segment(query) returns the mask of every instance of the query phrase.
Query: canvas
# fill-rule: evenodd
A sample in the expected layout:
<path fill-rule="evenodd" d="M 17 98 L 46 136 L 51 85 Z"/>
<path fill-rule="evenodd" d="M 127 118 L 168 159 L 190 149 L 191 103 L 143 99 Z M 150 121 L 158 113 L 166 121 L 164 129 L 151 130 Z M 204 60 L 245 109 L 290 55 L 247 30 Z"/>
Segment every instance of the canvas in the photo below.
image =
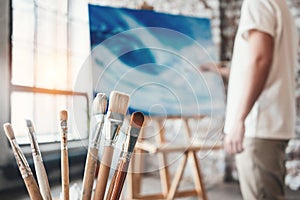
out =
<path fill-rule="evenodd" d="M 93 69 L 93 87 L 94 93 L 103 92 L 109 95 L 112 90 L 116 90 L 130 94 L 129 113 L 138 110 L 147 115 L 170 116 L 191 116 L 224 114 L 224 89 L 221 77 L 213 73 L 204 73 L 199 70 L 200 64 L 215 61 L 217 57 L 216 49 L 212 39 L 209 19 L 166 14 L 145 10 L 136 10 L 121 8 L 116 8 L 93 5 L 89 5 L 90 38 L 92 51 L 91 56 L 91 61 Z"/>

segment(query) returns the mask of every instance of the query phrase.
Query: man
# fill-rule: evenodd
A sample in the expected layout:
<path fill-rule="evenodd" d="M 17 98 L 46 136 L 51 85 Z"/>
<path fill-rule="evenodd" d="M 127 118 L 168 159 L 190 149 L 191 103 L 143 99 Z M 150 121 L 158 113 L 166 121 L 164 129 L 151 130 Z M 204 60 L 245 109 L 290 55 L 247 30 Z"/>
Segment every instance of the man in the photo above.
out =
<path fill-rule="evenodd" d="M 295 87 L 295 71 L 297 64 L 297 52 L 298 44 L 297 31 L 288 8 L 284 0 L 244 0 L 242 8 L 240 21 L 235 41 L 229 81 L 226 116 L 224 131 L 226 135 L 224 142 L 225 149 L 228 153 L 236 154 L 236 161 L 239 174 L 239 178 L 242 195 L 245 200 L 255 200 L 266 199 L 275 200 L 284 198 L 285 154 L 285 149 L 289 139 L 294 136 L 295 116 L 295 97 L 294 93 Z"/>

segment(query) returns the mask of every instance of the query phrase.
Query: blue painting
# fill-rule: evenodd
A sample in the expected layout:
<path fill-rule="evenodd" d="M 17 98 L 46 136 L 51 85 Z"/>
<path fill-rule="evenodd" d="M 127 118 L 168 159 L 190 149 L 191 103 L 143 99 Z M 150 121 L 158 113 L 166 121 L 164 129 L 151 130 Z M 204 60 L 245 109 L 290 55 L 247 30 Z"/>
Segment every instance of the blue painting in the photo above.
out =
<path fill-rule="evenodd" d="M 224 113 L 224 89 L 222 80 L 217 74 L 200 72 L 199 67 L 202 63 L 211 62 L 217 59 L 216 49 L 213 42 L 209 19 L 166 14 L 145 10 L 137 10 L 89 5 L 89 18 L 91 49 L 91 62 L 93 69 L 93 85 L 94 93 L 103 92 L 109 95 L 112 90 L 116 90 L 130 94 L 129 113 L 138 110 L 148 115 L 171 116 L 192 116 L 220 114 Z"/>

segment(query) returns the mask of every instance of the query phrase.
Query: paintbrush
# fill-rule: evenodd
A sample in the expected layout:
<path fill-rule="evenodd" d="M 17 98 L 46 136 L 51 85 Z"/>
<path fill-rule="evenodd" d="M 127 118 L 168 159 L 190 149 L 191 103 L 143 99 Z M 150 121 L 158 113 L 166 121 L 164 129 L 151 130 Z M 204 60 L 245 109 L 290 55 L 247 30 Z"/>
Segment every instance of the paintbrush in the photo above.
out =
<path fill-rule="evenodd" d="M 34 128 L 31 120 L 26 120 L 26 124 L 28 129 L 28 132 L 30 140 L 32 152 L 33 159 L 36 173 L 37 179 L 40 189 L 41 194 L 44 200 L 50 200 L 52 199 L 51 195 L 50 188 L 47 175 L 43 162 L 40 150 L 37 142 Z"/>
<path fill-rule="evenodd" d="M 126 177 L 131 157 L 135 147 L 136 142 L 137 142 L 140 131 L 143 125 L 144 119 L 144 115 L 140 112 L 134 112 L 131 117 L 129 128 L 128 127 L 126 139 L 123 145 L 122 152 L 121 152 L 117 167 L 112 178 L 106 199 L 107 200 L 118 200 L 120 197 L 122 190 Z"/>
<path fill-rule="evenodd" d="M 94 195 L 94 200 L 103 200 L 105 194 L 106 186 L 109 175 L 110 167 L 112 160 L 115 145 L 119 131 L 123 123 L 126 112 L 128 108 L 129 100 L 130 97 L 127 94 L 115 91 L 113 91 L 110 95 L 108 111 L 105 121 L 105 142 L 103 154 L 101 161 L 97 179 L 95 192 Z"/>
<path fill-rule="evenodd" d="M 14 153 L 15 158 L 19 168 L 21 174 L 25 184 L 30 197 L 33 200 L 43 200 L 40 191 L 36 182 L 33 176 L 32 172 L 26 159 L 15 138 L 14 132 L 11 126 L 11 124 L 7 123 L 3 125 L 3 127 L 7 137 L 9 140 Z"/>
<path fill-rule="evenodd" d="M 81 198 L 83 200 L 90 200 L 91 198 L 93 186 L 98 158 L 98 153 L 102 130 L 104 122 L 104 115 L 106 111 L 107 107 L 107 98 L 106 94 L 102 93 L 98 93 L 93 102 L 93 114 L 96 119 L 97 122 L 95 132 L 94 130 L 94 135 L 89 147 L 87 155 L 85 168 L 83 180 L 83 184 Z"/>
<path fill-rule="evenodd" d="M 69 164 L 68 157 L 67 138 L 68 128 L 67 124 L 68 114 L 66 110 L 62 110 L 61 112 L 60 110 L 60 116 L 61 136 L 61 170 L 62 186 L 62 190 L 63 200 L 69 200 Z"/>

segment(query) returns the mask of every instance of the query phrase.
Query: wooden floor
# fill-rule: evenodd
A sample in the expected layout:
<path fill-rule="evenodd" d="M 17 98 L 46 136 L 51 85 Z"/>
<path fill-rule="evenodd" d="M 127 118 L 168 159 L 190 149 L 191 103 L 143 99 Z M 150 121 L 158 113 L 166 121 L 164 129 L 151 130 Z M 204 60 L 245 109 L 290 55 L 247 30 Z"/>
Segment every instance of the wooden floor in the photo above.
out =
<path fill-rule="evenodd" d="M 207 186 L 207 194 L 209 200 L 217 200 L 221 199 L 228 200 L 242 200 L 241 194 L 239 188 L 238 182 L 229 183 L 225 183 L 221 181 Z M 24 190 L 15 191 L 8 193 L 0 193 L 0 200 L 29 200 L 29 198 Z M 159 190 L 159 186 L 157 183 L 157 176 L 148 176 L 142 189 L 142 191 L 151 193 L 150 192 L 154 191 Z M 298 200 L 300 195 L 300 190 L 296 191 L 292 191 L 287 188 L 287 196 L 286 200 Z M 51 185 L 52 191 L 53 196 L 58 197 L 61 189 L 59 185 Z M 187 180 L 188 181 L 184 181 L 182 185 L 179 186 L 183 188 L 188 187 L 191 182 Z M 75 184 L 80 188 L 81 186 L 81 182 L 76 180 L 71 182 L 71 186 Z M 179 198 L 185 200 L 196 200 L 196 198 L 190 198 Z"/>

